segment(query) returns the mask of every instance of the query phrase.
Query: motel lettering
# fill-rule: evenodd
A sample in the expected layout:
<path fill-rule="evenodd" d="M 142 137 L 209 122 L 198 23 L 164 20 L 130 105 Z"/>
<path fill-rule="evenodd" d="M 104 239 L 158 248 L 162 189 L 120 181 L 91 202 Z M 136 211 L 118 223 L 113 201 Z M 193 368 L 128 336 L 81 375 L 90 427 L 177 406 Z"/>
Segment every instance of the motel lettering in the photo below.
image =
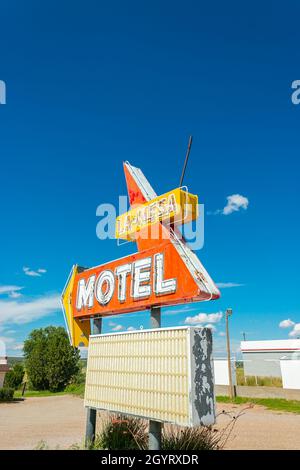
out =
<path fill-rule="evenodd" d="M 126 213 L 119 216 L 116 221 L 116 237 L 136 242 L 138 249 L 136 253 L 89 268 L 74 265 L 67 280 L 62 296 L 62 303 L 70 340 L 74 346 L 88 346 L 92 322 L 84 321 L 94 317 L 102 317 L 143 311 L 148 309 L 215 299 L 219 297 L 219 291 L 198 258 L 181 238 L 176 235 L 176 226 L 194 220 L 198 217 L 198 197 L 180 188 L 175 189 L 158 197 L 141 171 L 125 161 L 124 169 L 131 209 Z M 147 230 L 151 225 L 154 230 L 155 237 Z M 139 230 L 143 236 L 138 236 Z"/>
<path fill-rule="evenodd" d="M 119 303 L 123 303 L 126 301 L 128 289 L 131 296 L 134 300 L 149 298 L 152 292 L 157 296 L 166 295 L 176 292 L 177 282 L 176 278 L 164 279 L 164 257 L 163 253 L 158 253 L 151 257 L 142 258 L 132 263 L 122 264 L 116 267 L 114 271 L 106 269 L 100 272 L 97 277 L 95 273 L 86 279 L 80 279 L 78 283 L 77 290 L 76 308 L 78 312 L 84 307 L 93 308 L 96 302 L 101 306 L 108 305 L 117 290 L 117 298 Z M 150 275 L 153 270 L 153 276 Z M 130 289 L 127 288 L 130 283 Z"/>

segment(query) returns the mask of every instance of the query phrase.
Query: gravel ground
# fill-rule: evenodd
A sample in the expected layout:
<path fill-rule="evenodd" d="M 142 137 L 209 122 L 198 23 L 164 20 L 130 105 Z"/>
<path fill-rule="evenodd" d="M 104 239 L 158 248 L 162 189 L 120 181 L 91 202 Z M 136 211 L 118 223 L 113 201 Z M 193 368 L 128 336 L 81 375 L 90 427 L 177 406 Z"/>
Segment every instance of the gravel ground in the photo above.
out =
<path fill-rule="evenodd" d="M 232 405 L 218 403 L 218 413 L 226 412 L 230 414 L 219 414 L 217 427 L 222 428 L 230 422 L 230 416 L 239 416 L 231 433 L 227 443 L 224 449 L 237 450 L 291 450 L 300 449 L 300 415 L 298 414 L 277 412 L 268 410 L 261 406 L 245 405 Z"/>
<path fill-rule="evenodd" d="M 85 410 L 83 406 L 83 400 L 73 396 L 64 395 L 56 396 L 27 398 L 27 400 L 4 404 L 0 404 L 0 449 L 32 449 L 36 448 L 37 444 L 42 441 L 46 442 L 50 449 L 60 448 L 65 449 L 76 443 L 81 443 L 84 435 L 85 421 Z"/>
<path fill-rule="evenodd" d="M 82 399 L 71 396 L 70 395 L 35 398 L 28 398 L 24 401 L 16 402 L 9 404 L 0 404 L 0 449 L 35 449 L 40 441 L 45 441 L 50 449 L 65 449 L 76 443 L 82 444 L 83 440 L 86 414 Z M 260 406 L 254 406 L 249 408 L 245 405 L 218 404 L 218 413 L 222 413 L 222 409 L 228 414 L 219 414 L 217 427 L 224 428 L 230 421 L 230 416 L 241 414 L 237 420 L 234 428 L 226 445 L 225 449 L 300 449 L 300 415 L 289 413 L 282 413 L 269 411 Z"/>

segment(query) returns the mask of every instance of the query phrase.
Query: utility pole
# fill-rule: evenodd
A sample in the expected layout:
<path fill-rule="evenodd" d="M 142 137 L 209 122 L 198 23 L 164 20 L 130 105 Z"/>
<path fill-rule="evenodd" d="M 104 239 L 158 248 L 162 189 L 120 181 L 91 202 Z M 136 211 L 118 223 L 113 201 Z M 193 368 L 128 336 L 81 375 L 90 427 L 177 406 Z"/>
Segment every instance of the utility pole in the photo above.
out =
<path fill-rule="evenodd" d="M 227 357 L 228 365 L 229 385 L 229 393 L 230 399 L 234 399 L 234 393 L 232 379 L 231 357 L 230 345 L 229 330 L 229 324 L 228 319 L 232 314 L 232 310 L 233 309 L 230 308 L 226 309 L 225 317 L 226 319 L 226 329 L 227 349 Z"/>
<path fill-rule="evenodd" d="M 85 437 L 85 447 L 88 448 L 93 444 L 94 444 L 96 432 L 96 424 L 97 410 L 93 408 L 87 408 L 86 432 Z M 102 330 L 102 319 L 103 318 L 99 317 L 93 319 L 93 334 L 101 334 Z"/>
<path fill-rule="evenodd" d="M 246 335 L 244 331 L 243 334 L 243 340 L 246 341 Z"/>
<path fill-rule="evenodd" d="M 161 443 L 162 423 L 151 419 L 149 422 L 149 450 L 161 450 Z M 151 328 L 155 329 L 161 327 L 161 308 L 151 307 L 151 317 L 150 319 L 151 323 Z"/>

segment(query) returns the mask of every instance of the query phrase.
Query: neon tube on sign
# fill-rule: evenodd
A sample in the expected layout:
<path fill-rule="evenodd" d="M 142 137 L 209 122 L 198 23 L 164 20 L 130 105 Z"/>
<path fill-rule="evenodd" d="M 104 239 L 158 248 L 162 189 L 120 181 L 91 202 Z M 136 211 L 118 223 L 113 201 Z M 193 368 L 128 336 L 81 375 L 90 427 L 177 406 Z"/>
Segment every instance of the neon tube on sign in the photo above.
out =
<path fill-rule="evenodd" d="M 100 272 L 99 275 L 93 274 L 87 280 L 83 279 L 79 280 L 77 288 L 76 305 L 77 311 L 81 311 L 83 307 L 93 308 L 97 302 L 99 306 L 105 306 L 109 304 L 113 297 L 116 290 L 119 304 L 127 301 L 128 283 L 130 283 L 130 296 L 135 300 L 149 298 L 152 292 L 157 296 L 166 295 L 176 292 L 177 282 L 176 278 L 168 279 L 164 279 L 164 257 L 163 253 L 158 253 L 151 257 L 143 258 L 132 263 L 123 264 L 115 268 L 114 272 L 106 269 Z M 154 276 L 150 276 L 153 265 Z M 151 286 L 151 277 L 153 281 Z M 128 279 L 130 274 L 130 282 Z"/>
<path fill-rule="evenodd" d="M 157 197 L 143 204 L 139 204 L 129 211 L 117 217 L 116 222 L 116 238 L 130 240 L 134 240 L 137 232 L 146 227 L 149 227 L 161 221 L 168 223 L 178 224 L 187 223 L 198 218 L 198 196 L 189 193 L 179 188 L 174 189 L 174 190 Z"/>
<path fill-rule="evenodd" d="M 142 172 L 128 163 L 123 164 L 131 209 L 127 214 L 120 215 L 117 220 L 117 238 L 133 239 L 137 242 L 138 252 L 120 259 L 113 260 L 100 266 L 89 268 L 82 268 L 77 265 L 73 266 L 62 295 L 62 304 L 70 340 L 74 346 L 88 346 L 90 330 L 90 322 L 88 321 L 91 317 L 124 314 L 144 310 L 148 308 L 217 299 L 220 293 L 198 258 L 190 249 L 185 242 L 177 237 L 175 225 L 193 220 L 198 216 L 197 207 L 197 197 L 179 188 L 158 197 Z M 146 229 L 152 224 L 154 236 Z M 173 226 L 169 227 L 166 216 Z M 143 236 L 135 237 L 139 231 Z"/>

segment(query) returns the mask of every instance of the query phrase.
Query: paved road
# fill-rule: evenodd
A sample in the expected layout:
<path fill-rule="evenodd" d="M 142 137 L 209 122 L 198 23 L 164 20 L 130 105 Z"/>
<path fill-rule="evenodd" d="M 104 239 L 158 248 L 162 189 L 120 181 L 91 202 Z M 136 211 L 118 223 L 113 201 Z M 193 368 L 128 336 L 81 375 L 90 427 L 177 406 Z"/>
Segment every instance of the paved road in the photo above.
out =
<path fill-rule="evenodd" d="M 23 402 L 17 402 L 9 404 L 0 404 L 0 449 L 34 449 L 40 441 L 45 441 L 50 449 L 58 448 L 65 449 L 76 443 L 82 444 L 85 424 L 85 412 L 82 399 L 66 395 L 59 396 L 36 398 L 28 398 Z M 242 416 L 239 417 L 225 448 L 229 449 L 300 449 L 300 415 L 285 413 L 272 412 L 257 405 L 247 410 L 245 405 L 238 405 L 218 404 L 218 414 L 224 410 L 232 416 L 243 412 Z M 221 414 L 218 419 L 218 427 L 223 428 L 229 423 L 230 417 L 226 414 Z"/>

